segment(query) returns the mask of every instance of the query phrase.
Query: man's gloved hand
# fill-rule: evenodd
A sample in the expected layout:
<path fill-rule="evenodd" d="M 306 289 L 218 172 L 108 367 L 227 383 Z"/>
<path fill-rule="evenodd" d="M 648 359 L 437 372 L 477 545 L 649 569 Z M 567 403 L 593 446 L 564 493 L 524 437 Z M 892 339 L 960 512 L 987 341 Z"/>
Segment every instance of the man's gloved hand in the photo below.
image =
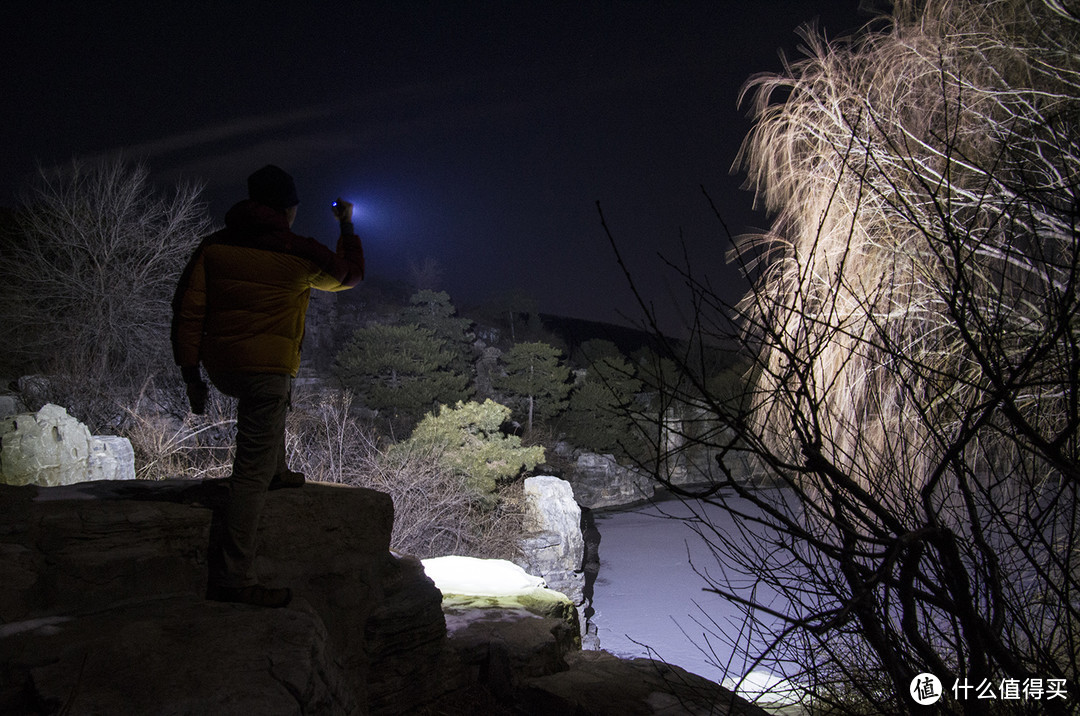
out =
<path fill-rule="evenodd" d="M 187 395 L 192 413 L 199 415 L 205 414 L 206 408 L 206 402 L 208 395 L 208 387 L 206 383 L 200 379 L 196 382 L 191 382 L 186 384 Z"/>
<path fill-rule="evenodd" d="M 332 211 L 336 219 L 342 223 L 348 223 L 352 221 L 353 209 L 353 205 L 339 197 L 332 205 Z"/>
<path fill-rule="evenodd" d="M 187 395 L 192 413 L 200 415 L 205 414 L 206 402 L 208 395 L 208 386 L 202 379 L 198 366 L 181 367 L 181 374 L 186 386 Z"/>

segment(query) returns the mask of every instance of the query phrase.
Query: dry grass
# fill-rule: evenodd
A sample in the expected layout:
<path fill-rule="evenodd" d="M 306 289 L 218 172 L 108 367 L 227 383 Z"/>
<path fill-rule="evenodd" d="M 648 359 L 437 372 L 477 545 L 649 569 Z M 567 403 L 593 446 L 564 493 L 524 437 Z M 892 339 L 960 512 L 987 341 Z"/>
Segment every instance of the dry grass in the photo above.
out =
<path fill-rule="evenodd" d="M 395 550 L 423 558 L 451 554 L 495 558 L 515 557 L 517 540 L 521 532 L 520 485 L 509 486 L 500 493 L 498 502 L 492 509 L 477 503 L 464 477 L 445 467 L 437 451 L 417 449 L 389 451 L 379 444 L 374 432 L 350 415 L 351 397 L 350 393 L 326 392 L 318 394 L 295 396 L 287 430 L 288 451 L 292 461 L 291 468 L 305 473 L 308 479 L 366 487 L 386 492 L 394 499 L 395 521 L 392 543 Z"/>
<path fill-rule="evenodd" d="M 192 479 L 215 479 L 228 477 L 231 472 L 235 434 L 234 401 L 214 392 L 208 401 L 206 416 L 187 415 L 182 419 L 175 416 L 185 408 L 172 412 L 161 410 L 161 406 L 146 407 L 145 389 L 133 406 L 127 408 L 128 419 L 124 435 L 131 441 L 135 456 L 138 478 L 151 480 L 177 478 Z"/>
<path fill-rule="evenodd" d="M 304 473 L 307 480 L 366 487 L 390 494 L 395 510 L 393 549 L 422 558 L 451 554 L 508 559 L 516 556 L 522 518 L 520 482 L 503 487 L 494 506 L 477 504 L 463 477 L 444 467 L 435 451 L 388 450 L 371 428 L 351 414 L 351 394 L 334 391 L 307 392 L 296 390 L 286 429 L 286 448 L 291 469 Z M 227 477 L 231 470 L 235 424 L 233 401 L 212 390 L 206 416 L 187 415 L 183 420 L 161 410 L 129 409 L 127 436 L 132 442 L 136 455 L 137 474 L 141 479 L 188 478 L 198 479 Z"/>
<path fill-rule="evenodd" d="M 744 237 L 735 254 L 758 281 L 744 308 L 765 351 L 760 414 L 772 416 L 762 426 L 777 444 L 791 448 L 792 410 L 784 390 L 796 365 L 810 404 L 820 407 L 813 430 L 829 436 L 832 462 L 873 486 L 884 457 L 902 453 L 913 474 L 928 474 L 942 448 L 935 432 L 954 425 L 986 387 L 984 367 L 972 353 L 972 344 L 991 344 L 1005 362 L 1017 362 L 1037 338 L 1053 330 L 1044 299 L 1073 285 L 1071 257 L 1075 251 L 1068 210 L 1080 158 L 1075 133 L 1057 117 L 1074 114 L 1080 92 L 1080 63 L 1059 49 L 1075 43 L 1075 26 L 1061 23 L 1033 2 L 934 0 L 921 11 L 912 3 L 898 3 L 893 31 L 855 42 L 830 45 L 810 32 L 805 37 L 811 55 L 780 76 L 759 77 L 747 84 L 757 121 L 739 157 L 760 202 L 777 216 L 769 234 Z M 1020 396 L 1027 405 L 1039 405 L 1039 420 L 1050 425 L 1067 409 L 1054 386 Z M 1034 187 L 1067 203 L 1060 209 L 1030 191 Z M 958 322 L 958 310 L 981 315 L 980 321 Z M 961 280 L 966 306 L 956 306 L 956 288 Z M 782 105 L 769 101 L 780 92 L 791 92 Z M 906 444 L 892 443 L 899 432 Z"/>

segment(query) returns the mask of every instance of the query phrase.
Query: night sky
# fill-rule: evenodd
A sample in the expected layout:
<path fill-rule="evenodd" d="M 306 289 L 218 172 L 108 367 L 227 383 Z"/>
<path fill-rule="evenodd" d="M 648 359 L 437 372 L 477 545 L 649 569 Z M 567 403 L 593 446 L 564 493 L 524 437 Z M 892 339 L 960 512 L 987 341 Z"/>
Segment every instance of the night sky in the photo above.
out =
<path fill-rule="evenodd" d="M 120 153 L 144 163 L 161 187 L 182 178 L 201 182 L 214 220 L 245 193 L 245 176 L 265 163 L 277 163 L 295 176 L 302 201 L 295 231 L 330 242 L 337 234 L 328 204 L 338 193 L 358 204 L 356 225 L 365 242 L 370 277 L 408 278 L 409 265 L 433 256 L 443 271 L 442 286 L 460 307 L 513 291 L 533 297 L 543 312 L 607 321 L 638 317 L 629 291 L 600 226 L 598 200 L 648 298 L 656 302 L 673 333 L 678 286 L 656 255 L 681 258 L 680 236 L 696 268 L 733 296 L 742 288 L 722 257 L 729 246 L 700 189 L 705 186 L 735 233 L 766 223 L 729 169 L 749 123 L 736 103 L 739 86 L 753 73 L 780 69 L 779 51 L 797 55 L 796 27 L 815 18 L 831 37 L 846 34 L 869 20 L 857 0 L 724 0 L 715 2 L 623 2 L 89 3 L 19 2 L 6 4 L 0 70 L 4 120 L 0 205 L 11 206 L 39 165 Z"/>

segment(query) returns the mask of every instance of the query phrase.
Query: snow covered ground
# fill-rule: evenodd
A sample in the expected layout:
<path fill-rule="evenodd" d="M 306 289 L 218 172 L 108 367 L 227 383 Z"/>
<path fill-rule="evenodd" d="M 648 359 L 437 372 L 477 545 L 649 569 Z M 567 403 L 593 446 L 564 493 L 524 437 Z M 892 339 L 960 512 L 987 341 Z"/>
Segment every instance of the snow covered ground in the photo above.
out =
<path fill-rule="evenodd" d="M 706 581 L 694 569 L 717 573 L 716 559 L 702 540 L 685 524 L 663 516 L 690 517 L 691 509 L 676 499 L 630 511 L 597 513 L 595 520 L 602 538 L 599 547 L 600 569 L 594 589 L 593 603 L 601 648 L 621 657 L 645 657 L 660 659 L 716 681 L 726 682 L 729 687 L 750 671 L 747 665 L 733 658 L 731 648 L 718 634 L 735 635 L 739 630 L 742 615 L 723 598 L 703 590 Z M 779 680 L 777 675 L 758 670 L 747 679 L 742 692 L 750 697 L 754 690 L 752 684 L 768 685 Z M 707 507 L 709 518 L 719 525 L 729 519 L 723 510 Z"/>

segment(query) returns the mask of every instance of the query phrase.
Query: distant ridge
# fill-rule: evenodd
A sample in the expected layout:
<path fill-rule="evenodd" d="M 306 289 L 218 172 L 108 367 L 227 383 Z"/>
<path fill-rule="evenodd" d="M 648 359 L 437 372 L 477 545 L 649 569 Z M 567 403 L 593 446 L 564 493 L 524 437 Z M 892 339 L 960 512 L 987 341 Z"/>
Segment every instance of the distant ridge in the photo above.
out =
<path fill-rule="evenodd" d="M 629 356 L 643 348 L 657 349 L 659 341 L 657 336 L 649 330 L 605 322 L 540 313 L 541 322 L 546 329 L 559 336 L 566 342 L 570 351 L 574 351 L 588 340 L 601 339 L 610 341 L 616 345 L 624 355 Z"/>
<path fill-rule="evenodd" d="M 679 359 L 687 348 L 687 341 L 662 334 L 658 335 L 647 329 L 591 320 L 540 313 L 539 317 L 545 329 L 563 339 L 572 355 L 583 343 L 591 339 L 603 339 L 613 342 L 625 356 L 630 357 L 643 348 L 664 356 Z M 723 363 L 735 364 L 743 350 L 737 343 L 716 341 L 706 342 L 709 352 Z M 680 356 L 672 356 L 672 350 Z"/>

